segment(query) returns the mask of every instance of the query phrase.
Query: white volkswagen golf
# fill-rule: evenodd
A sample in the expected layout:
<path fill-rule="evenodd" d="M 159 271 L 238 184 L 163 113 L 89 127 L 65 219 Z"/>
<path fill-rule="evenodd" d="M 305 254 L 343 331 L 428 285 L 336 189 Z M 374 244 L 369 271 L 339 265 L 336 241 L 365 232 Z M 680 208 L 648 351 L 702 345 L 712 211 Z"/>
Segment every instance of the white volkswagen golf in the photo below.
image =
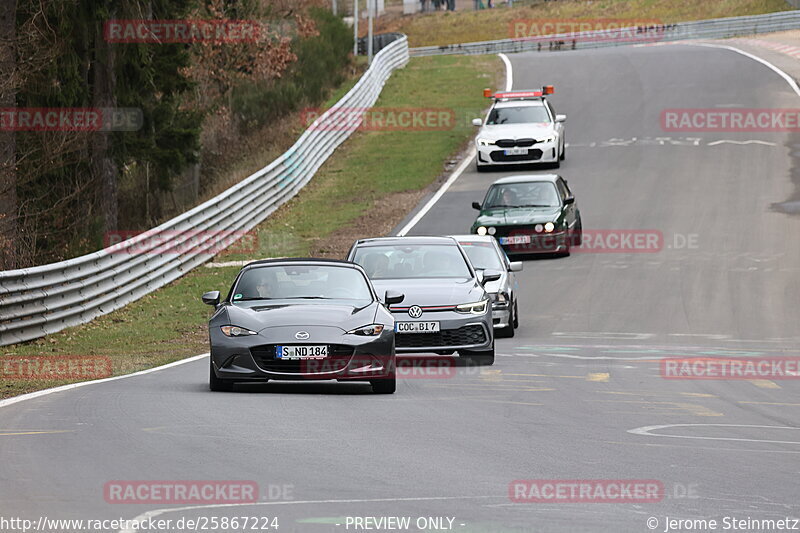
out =
<path fill-rule="evenodd" d="M 478 118 L 473 120 L 473 124 L 480 127 L 476 140 L 478 171 L 486 170 L 493 165 L 513 165 L 537 163 L 548 163 L 558 168 L 565 157 L 565 144 L 564 125 L 567 115 L 558 115 L 546 97 L 554 92 L 553 86 L 544 86 L 541 90 L 531 91 L 509 91 L 492 94 L 489 90 L 484 91 L 484 95 L 494 100 L 485 122 Z"/>

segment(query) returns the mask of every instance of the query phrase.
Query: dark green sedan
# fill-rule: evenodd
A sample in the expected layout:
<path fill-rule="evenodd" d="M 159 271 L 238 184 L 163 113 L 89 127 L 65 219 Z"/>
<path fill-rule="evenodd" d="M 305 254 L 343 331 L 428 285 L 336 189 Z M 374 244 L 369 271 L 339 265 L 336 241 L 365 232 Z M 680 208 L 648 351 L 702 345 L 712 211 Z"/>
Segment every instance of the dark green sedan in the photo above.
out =
<path fill-rule="evenodd" d="M 473 202 L 473 207 L 481 212 L 472 225 L 471 233 L 494 236 L 508 255 L 541 253 L 566 255 L 570 253 L 570 247 L 581 245 L 582 231 L 581 215 L 574 197 L 565 179 L 556 174 L 520 175 L 506 177 L 493 182 L 482 203 Z"/>

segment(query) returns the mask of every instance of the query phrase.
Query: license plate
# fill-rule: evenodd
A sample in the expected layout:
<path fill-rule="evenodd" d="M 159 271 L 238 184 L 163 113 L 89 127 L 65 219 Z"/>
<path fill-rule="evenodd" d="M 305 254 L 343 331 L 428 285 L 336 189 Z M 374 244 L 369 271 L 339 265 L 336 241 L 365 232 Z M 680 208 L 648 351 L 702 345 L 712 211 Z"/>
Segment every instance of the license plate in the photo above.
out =
<path fill-rule="evenodd" d="M 436 333 L 440 331 L 440 322 L 398 322 L 394 324 L 396 333 Z"/>
<path fill-rule="evenodd" d="M 503 153 L 507 156 L 520 155 L 527 155 L 528 153 L 528 149 L 526 148 L 513 148 L 509 149 L 505 149 Z"/>
<path fill-rule="evenodd" d="M 328 345 L 322 345 L 290 346 L 284 346 L 278 345 L 276 348 L 276 358 L 281 359 L 322 359 L 328 356 Z"/>
<path fill-rule="evenodd" d="M 501 245 L 526 244 L 531 243 L 531 237 L 528 235 L 520 235 L 516 236 L 500 237 L 498 240 Z"/>

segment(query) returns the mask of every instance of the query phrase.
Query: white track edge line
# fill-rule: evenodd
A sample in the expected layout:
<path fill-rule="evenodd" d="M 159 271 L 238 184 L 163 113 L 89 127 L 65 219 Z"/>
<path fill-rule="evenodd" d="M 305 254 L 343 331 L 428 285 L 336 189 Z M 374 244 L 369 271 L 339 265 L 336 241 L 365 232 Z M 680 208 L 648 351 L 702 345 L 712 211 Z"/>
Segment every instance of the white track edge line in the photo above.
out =
<path fill-rule="evenodd" d="M 157 367 L 144 370 L 129 374 L 94 380 L 74 383 L 56 387 L 33 392 L 5 399 L 0 401 L 0 408 L 5 407 L 20 402 L 44 396 L 55 393 L 74 389 L 85 386 L 113 381 L 144 375 L 187 363 L 195 361 L 208 356 L 208 352 L 194 356 Z"/>

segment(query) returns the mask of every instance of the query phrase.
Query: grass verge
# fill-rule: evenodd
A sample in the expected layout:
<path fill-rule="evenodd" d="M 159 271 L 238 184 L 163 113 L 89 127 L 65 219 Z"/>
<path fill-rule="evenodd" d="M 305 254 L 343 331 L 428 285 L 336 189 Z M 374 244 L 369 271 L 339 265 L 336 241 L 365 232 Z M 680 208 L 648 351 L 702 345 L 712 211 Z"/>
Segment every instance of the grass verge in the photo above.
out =
<path fill-rule="evenodd" d="M 681 0 L 563 0 L 555 1 L 535 0 L 509 8 L 499 2 L 497 8 L 474 11 L 438 12 L 406 16 L 390 16 L 379 20 L 378 31 L 399 31 L 407 34 L 411 47 L 449 44 L 510 38 L 515 36 L 512 32 L 511 22 L 518 19 L 540 20 L 545 19 L 624 19 L 668 23 L 715 18 L 761 14 L 792 9 L 785 0 L 717 0 L 711 1 Z"/>
<path fill-rule="evenodd" d="M 441 177 L 444 170 L 443 161 L 447 161 L 467 143 L 473 132 L 468 119 L 485 106 L 480 90 L 492 85 L 502 72 L 502 63 L 494 56 L 458 57 L 416 58 L 389 79 L 376 106 L 387 117 L 396 110 L 421 107 L 446 114 L 426 123 L 442 129 L 394 130 L 377 129 L 356 132 L 332 157 L 301 192 L 258 227 L 258 247 L 247 254 L 229 253 L 216 258 L 217 262 L 287 255 L 341 255 L 357 237 L 385 234 L 400 221 L 422 196 L 424 189 Z M 88 323 L 31 342 L 4 348 L 0 364 L 31 356 L 101 356 L 110 358 L 112 375 L 120 375 L 156 366 L 207 351 L 206 323 L 211 310 L 200 302 L 199 295 L 208 290 L 227 290 L 239 266 L 213 268 L 201 267 L 163 288 L 117 311 Z M 0 365 L 0 397 L 7 397 L 80 380 L 6 379 Z"/>

